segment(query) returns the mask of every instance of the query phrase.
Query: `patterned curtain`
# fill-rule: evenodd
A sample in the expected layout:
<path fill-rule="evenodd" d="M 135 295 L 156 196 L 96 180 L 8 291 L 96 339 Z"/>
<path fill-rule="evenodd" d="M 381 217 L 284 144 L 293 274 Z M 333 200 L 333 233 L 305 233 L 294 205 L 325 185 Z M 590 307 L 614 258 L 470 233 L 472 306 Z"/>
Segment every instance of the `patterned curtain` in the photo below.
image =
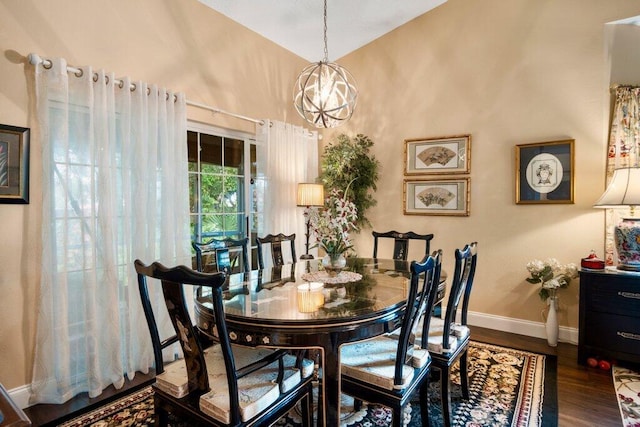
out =
<path fill-rule="evenodd" d="M 615 91 L 615 103 L 609 140 L 606 170 L 606 184 L 608 185 L 615 169 L 638 165 L 640 153 L 640 87 L 619 86 Z M 607 209 L 605 224 L 605 260 L 607 265 L 613 265 L 617 257 L 615 250 L 613 229 L 615 225 L 629 212 L 623 209 Z"/>

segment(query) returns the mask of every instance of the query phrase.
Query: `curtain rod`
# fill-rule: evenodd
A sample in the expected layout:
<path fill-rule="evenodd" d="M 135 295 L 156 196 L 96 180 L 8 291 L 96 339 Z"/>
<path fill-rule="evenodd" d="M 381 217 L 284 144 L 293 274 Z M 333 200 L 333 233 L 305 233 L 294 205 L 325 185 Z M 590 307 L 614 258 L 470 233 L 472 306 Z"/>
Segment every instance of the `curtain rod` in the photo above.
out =
<path fill-rule="evenodd" d="M 186 100 L 187 105 L 208 110 L 215 114 L 217 113 L 226 115 L 261 125 L 265 124 L 264 120 L 260 120 L 233 113 L 214 107 L 192 101 Z M 33 52 L 28 55 L 28 61 L 33 65 L 42 64 L 45 69 L 49 69 L 53 66 L 51 60 L 43 58 Z M 71 72 L 80 78 L 83 74 L 83 70 L 79 68 L 71 66 L 67 66 L 67 72 Z M 117 78 L 114 82 L 122 88 L 124 82 Z M 130 90 L 135 90 L 136 88 L 135 84 L 130 84 Z M 94 81 L 97 81 L 97 73 L 94 77 Z"/>

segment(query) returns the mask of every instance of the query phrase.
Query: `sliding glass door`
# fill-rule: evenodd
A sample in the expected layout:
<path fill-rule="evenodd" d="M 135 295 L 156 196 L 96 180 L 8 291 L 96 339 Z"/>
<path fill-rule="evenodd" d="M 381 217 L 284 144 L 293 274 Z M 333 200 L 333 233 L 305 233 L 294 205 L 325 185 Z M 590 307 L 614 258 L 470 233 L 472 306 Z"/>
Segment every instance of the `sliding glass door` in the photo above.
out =
<path fill-rule="evenodd" d="M 252 247 L 257 232 L 260 228 L 260 220 L 263 216 L 261 211 L 264 185 L 264 177 L 259 171 L 263 169 L 260 165 L 263 160 L 262 151 L 252 135 L 229 131 L 213 127 L 190 123 L 188 127 L 188 147 L 190 194 L 190 220 L 192 240 L 201 242 L 213 239 L 231 238 L 236 239 L 249 237 Z M 255 261 L 253 247 L 251 259 Z"/>

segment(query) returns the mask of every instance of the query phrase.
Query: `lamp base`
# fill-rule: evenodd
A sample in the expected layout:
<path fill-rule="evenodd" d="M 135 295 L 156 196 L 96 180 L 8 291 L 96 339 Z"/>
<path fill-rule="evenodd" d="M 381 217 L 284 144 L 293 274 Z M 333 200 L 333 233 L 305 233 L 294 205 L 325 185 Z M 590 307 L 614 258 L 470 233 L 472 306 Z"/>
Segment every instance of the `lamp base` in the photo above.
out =
<path fill-rule="evenodd" d="M 620 224 L 615 227 L 614 232 L 615 242 L 619 260 L 618 269 L 628 271 L 640 271 L 640 219 L 634 218 L 623 218 Z"/>

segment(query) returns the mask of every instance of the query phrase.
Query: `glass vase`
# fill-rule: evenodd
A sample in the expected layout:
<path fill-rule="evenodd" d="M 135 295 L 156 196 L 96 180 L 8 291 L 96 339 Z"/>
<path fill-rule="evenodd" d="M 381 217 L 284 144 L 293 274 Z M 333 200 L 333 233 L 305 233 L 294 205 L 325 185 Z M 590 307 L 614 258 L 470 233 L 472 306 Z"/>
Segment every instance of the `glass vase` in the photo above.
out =
<path fill-rule="evenodd" d="M 322 265 L 325 271 L 332 277 L 337 276 L 346 266 L 346 259 L 342 253 L 337 254 L 329 254 L 325 255 L 322 259 Z"/>

